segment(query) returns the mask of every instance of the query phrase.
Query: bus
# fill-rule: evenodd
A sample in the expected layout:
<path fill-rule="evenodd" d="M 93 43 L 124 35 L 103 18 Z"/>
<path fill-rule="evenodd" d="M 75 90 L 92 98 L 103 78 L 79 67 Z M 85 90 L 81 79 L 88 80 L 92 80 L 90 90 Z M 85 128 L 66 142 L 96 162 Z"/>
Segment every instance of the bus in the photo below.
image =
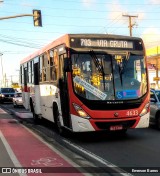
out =
<path fill-rule="evenodd" d="M 30 110 L 33 114 L 34 121 L 38 122 L 42 117 L 54 123 L 60 133 L 63 134 L 68 130 L 76 132 L 103 131 L 101 130 L 125 132 L 131 128 L 145 128 L 149 126 L 149 117 L 150 113 L 149 98 L 149 84 L 145 49 L 142 38 L 117 35 L 99 34 L 65 34 L 65 35 L 25 58 L 20 63 L 20 77 L 22 89 L 22 95 L 25 108 Z"/>

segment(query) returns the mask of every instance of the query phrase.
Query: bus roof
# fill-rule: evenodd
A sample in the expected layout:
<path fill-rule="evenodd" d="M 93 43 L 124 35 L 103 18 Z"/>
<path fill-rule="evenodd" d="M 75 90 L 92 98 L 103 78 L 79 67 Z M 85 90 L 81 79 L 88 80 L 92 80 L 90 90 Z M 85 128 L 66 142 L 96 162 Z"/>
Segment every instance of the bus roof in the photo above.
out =
<path fill-rule="evenodd" d="M 69 42 L 70 42 L 69 38 L 73 37 L 80 38 L 82 37 L 87 38 L 105 38 L 118 39 L 135 40 L 142 40 L 141 38 L 137 37 L 126 36 L 120 35 L 104 34 L 66 34 L 61 37 L 53 41 L 47 45 L 40 49 L 23 59 L 20 63 L 21 64 L 22 64 L 42 54 L 46 51 L 62 44 L 66 44 L 64 45 L 69 46 Z"/>
<path fill-rule="evenodd" d="M 47 45 L 35 52 L 23 59 L 20 63 L 21 64 L 22 64 L 34 58 L 35 58 L 43 53 L 48 50 L 64 43 L 68 46 L 69 42 L 68 37 L 69 39 L 69 35 L 67 34 L 59 38 L 54 41 L 53 41 Z"/>

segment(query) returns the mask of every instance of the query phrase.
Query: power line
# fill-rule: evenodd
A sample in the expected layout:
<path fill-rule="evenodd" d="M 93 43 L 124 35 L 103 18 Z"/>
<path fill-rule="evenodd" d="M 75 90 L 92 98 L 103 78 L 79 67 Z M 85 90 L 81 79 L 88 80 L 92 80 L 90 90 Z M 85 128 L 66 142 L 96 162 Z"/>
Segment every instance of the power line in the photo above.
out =
<path fill-rule="evenodd" d="M 39 45 L 40 46 L 36 45 L 33 45 L 32 43 L 32 45 L 28 43 L 20 42 L 8 41 L 0 39 L 0 42 L 11 44 L 21 46 L 23 47 L 34 48 L 38 49 L 42 47 Z"/>
<path fill-rule="evenodd" d="M 94 10 L 92 9 L 93 10 L 86 9 L 88 10 L 84 10 L 75 8 L 72 9 L 68 8 L 63 8 L 59 7 L 61 8 L 55 7 L 48 7 L 42 6 L 44 7 L 40 6 L 37 6 L 37 8 L 49 9 L 54 10 L 61 10 L 66 11 L 64 10 L 69 11 L 78 11 L 93 12 L 101 12 L 99 13 L 103 12 L 101 13 L 106 13 L 106 10 Z M 121 12 L 121 10 L 117 11 L 113 10 L 107 10 L 107 12 Z M 15 4 L 9 3 L 5 3 L 8 4 L 9 4 L 13 6 L 17 6 L 17 4 L 13 3 Z M 159 11 L 155 12 L 156 11 L 152 11 L 147 13 L 160 13 Z M 133 11 L 130 12 L 132 13 L 137 12 L 137 10 Z M 144 13 L 142 12 L 144 11 L 140 12 L 138 13 Z M 132 4 L 127 4 L 130 5 Z M 152 5 L 151 3 L 150 5 Z M 29 8 L 31 8 L 30 6 Z M 9 13 L 11 13 L 10 11 Z"/>
<path fill-rule="evenodd" d="M 148 5 L 160 5 L 160 3 L 131 3 L 133 4 L 129 3 L 122 3 L 122 5 L 132 5 L 139 6 L 143 5 L 141 6 Z M 101 5 L 113 5 L 116 3 L 112 2 L 114 3 L 110 2 L 104 2 L 106 3 L 100 2 L 95 2 L 92 4 Z M 61 0 L 61 2 L 68 3 L 73 3 L 71 4 L 75 3 L 78 4 L 76 3 L 80 4 L 84 4 L 81 2 L 69 0 Z M 90 2 L 85 1 L 84 5 L 85 4 L 90 4 Z M 6 4 L 13 4 L 11 3 L 7 3 L 9 2 L 5 3 Z"/>

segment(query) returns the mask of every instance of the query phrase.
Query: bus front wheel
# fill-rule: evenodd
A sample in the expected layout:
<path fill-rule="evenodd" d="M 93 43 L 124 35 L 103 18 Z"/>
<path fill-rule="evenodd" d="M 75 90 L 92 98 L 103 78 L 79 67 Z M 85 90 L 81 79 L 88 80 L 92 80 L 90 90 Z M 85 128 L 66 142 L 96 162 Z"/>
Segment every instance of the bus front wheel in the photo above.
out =
<path fill-rule="evenodd" d="M 65 136 L 65 130 L 61 125 L 60 119 L 60 115 L 57 107 L 54 111 L 54 116 L 56 127 L 58 131 L 58 132 L 61 136 Z"/>

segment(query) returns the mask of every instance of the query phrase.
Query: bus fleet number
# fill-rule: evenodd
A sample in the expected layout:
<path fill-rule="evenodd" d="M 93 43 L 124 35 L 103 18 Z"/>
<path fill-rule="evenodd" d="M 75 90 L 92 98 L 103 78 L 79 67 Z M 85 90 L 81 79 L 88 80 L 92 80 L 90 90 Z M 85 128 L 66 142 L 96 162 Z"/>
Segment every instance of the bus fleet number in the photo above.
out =
<path fill-rule="evenodd" d="M 138 110 L 129 110 L 131 111 L 127 111 L 126 115 L 129 116 L 137 116 L 138 114 Z"/>
<path fill-rule="evenodd" d="M 81 39 L 81 46 L 91 46 L 91 40 L 89 39 Z"/>

